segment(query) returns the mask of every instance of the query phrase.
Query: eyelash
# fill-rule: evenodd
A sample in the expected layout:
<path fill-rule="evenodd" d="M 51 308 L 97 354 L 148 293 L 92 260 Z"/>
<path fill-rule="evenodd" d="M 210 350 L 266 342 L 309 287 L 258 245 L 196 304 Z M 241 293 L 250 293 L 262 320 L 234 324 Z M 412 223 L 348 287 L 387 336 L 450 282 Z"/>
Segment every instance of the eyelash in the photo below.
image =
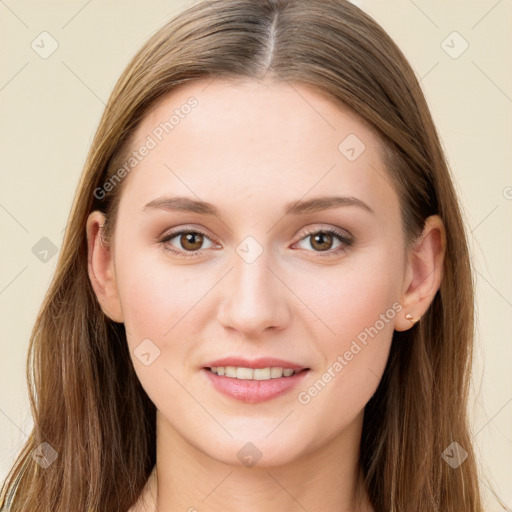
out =
<path fill-rule="evenodd" d="M 299 241 L 299 242 L 307 238 L 312 235 L 322 233 L 320 234 L 331 235 L 338 239 L 343 244 L 335 250 L 319 251 L 311 251 L 318 253 L 320 257 L 328 257 L 339 254 L 339 253 L 347 250 L 347 248 L 353 245 L 353 240 L 335 229 L 330 228 L 328 229 L 323 229 L 311 230 L 304 234 Z M 183 251 L 172 248 L 168 245 L 169 241 L 175 238 L 179 235 L 192 233 L 201 235 L 211 241 L 211 239 L 204 233 L 198 230 L 186 229 L 182 229 L 166 234 L 157 241 L 162 244 L 167 251 L 185 258 L 191 258 L 198 257 L 202 250 L 192 251 Z"/>

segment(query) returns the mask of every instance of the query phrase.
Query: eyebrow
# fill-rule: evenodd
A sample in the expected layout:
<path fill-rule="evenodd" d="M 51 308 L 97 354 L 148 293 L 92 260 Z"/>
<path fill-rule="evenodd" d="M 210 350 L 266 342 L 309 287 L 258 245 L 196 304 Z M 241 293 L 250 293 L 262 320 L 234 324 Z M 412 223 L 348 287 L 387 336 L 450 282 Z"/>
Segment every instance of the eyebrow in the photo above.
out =
<path fill-rule="evenodd" d="M 306 200 L 298 200 L 285 204 L 284 215 L 301 215 L 334 208 L 346 206 L 357 206 L 373 214 L 375 213 L 365 202 L 352 196 L 324 196 Z M 142 211 L 161 209 L 169 211 L 178 211 L 195 213 L 214 216 L 220 218 L 220 211 L 212 204 L 207 202 L 186 197 L 178 197 L 164 196 L 155 199 L 146 204 Z"/>

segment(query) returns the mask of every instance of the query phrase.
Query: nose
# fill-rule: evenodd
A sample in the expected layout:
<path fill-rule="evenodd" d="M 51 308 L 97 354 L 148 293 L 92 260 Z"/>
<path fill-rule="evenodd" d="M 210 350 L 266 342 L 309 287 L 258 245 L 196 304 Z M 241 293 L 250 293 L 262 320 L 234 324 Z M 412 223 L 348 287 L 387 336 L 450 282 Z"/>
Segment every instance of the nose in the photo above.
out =
<path fill-rule="evenodd" d="M 223 281 L 222 297 L 224 298 L 219 308 L 218 315 L 218 321 L 227 329 L 238 331 L 241 336 L 255 339 L 262 336 L 265 330 L 270 329 L 276 330 L 284 328 L 289 321 L 290 315 L 288 300 L 292 294 L 280 278 L 275 268 L 271 268 L 272 264 L 264 251 L 255 261 L 249 263 L 235 253 L 234 258 L 234 267 Z"/>

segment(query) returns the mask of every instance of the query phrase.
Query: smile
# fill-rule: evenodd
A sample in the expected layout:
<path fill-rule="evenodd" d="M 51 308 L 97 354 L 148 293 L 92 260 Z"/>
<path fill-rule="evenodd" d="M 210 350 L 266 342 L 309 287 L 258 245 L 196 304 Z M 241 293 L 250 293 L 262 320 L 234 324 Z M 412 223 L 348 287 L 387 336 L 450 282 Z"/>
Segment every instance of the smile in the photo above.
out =
<path fill-rule="evenodd" d="M 243 380 L 259 380 L 259 381 L 279 378 L 284 377 L 288 377 L 305 370 L 296 370 L 288 368 L 275 367 L 259 368 L 252 368 L 228 366 L 225 367 L 221 366 L 209 367 L 210 371 L 216 375 Z"/>

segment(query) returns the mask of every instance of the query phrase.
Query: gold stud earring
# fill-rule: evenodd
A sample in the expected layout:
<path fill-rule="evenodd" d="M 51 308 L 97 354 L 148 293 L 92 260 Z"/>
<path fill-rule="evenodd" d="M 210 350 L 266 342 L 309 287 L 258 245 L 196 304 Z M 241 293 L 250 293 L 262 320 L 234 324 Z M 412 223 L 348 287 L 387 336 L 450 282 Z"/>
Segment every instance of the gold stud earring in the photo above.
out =
<path fill-rule="evenodd" d="M 405 316 L 405 318 L 409 320 L 414 324 L 420 319 L 414 319 L 413 315 L 411 313 L 407 313 Z"/>

